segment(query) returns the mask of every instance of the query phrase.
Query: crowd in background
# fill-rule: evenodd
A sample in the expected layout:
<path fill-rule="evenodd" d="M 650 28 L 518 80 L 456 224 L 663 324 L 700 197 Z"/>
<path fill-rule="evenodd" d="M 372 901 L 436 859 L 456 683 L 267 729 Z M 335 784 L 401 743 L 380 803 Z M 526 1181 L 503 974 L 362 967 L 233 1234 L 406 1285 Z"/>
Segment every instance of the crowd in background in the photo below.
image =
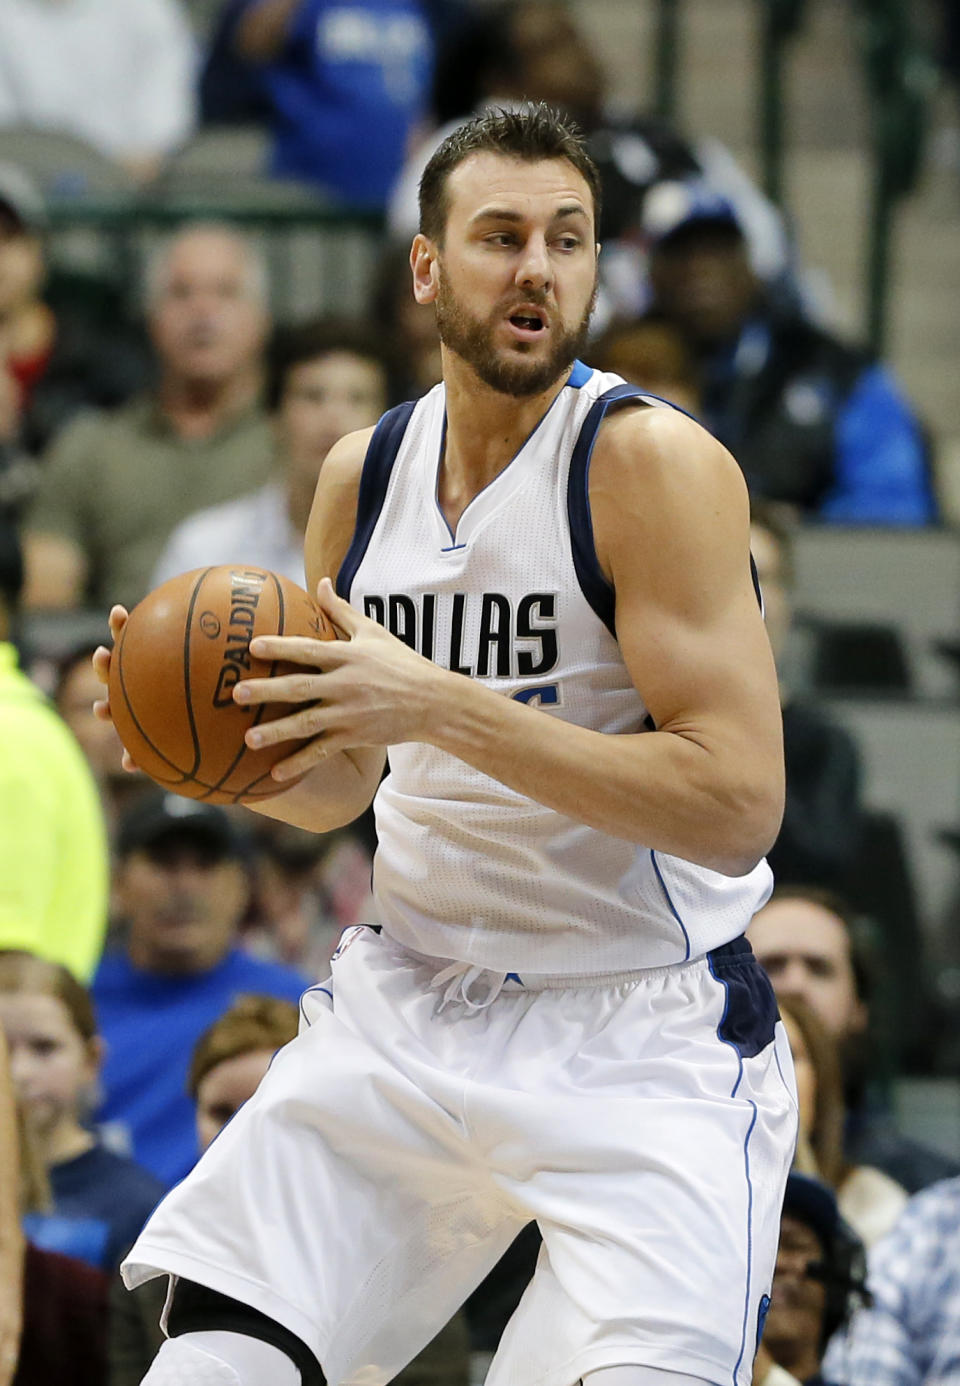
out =
<path fill-rule="evenodd" d="M 685 134 L 642 112 L 610 112 L 604 71 L 572 11 L 557 0 L 230 0 L 207 7 L 204 47 L 179 0 L 71 0 L 54 6 L 11 0 L 0 6 L 0 784 L 0 1038 L 5 1034 L 17 1126 L 18 1208 L 26 1252 L 1 1229 L 0 1385 L 135 1386 L 157 1348 L 162 1295 L 153 1283 L 127 1296 L 115 1268 L 149 1211 L 254 1089 L 273 1052 L 296 1033 L 298 996 L 324 972 L 342 929 L 367 918 L 376 838 L 372 817 L 329 836 L 163 794 L 141 776 L 123 773 L 115 731 L 91 712 L 99 688 L 89 659 L 114 601 L 130 606 L 166 578 L 204 564 L 244 561 L 303 580 L 302 539 L 318 474 L 332 443 L 439 381 L 439 344 L 432 312 L 413 302 L 406 263 L 421 169 L 443 134 L 483 107 L 541 99 L 569 110 L 583 129 L 603 182 L 600 289 L 587 361 L 687 410 L 725 442 L 742 467 L 752 496 L 752 549 L 781 678 L 788 788 L 783 829 L 770 857 L 779 886 L 748 933 L 778 992 L 797 1071 L 801 1133 L 756 1385 L 898 1386 L 960 1378 L 960 1165 L 898 1131 L 887 1097 L 891 1075 L 930 1067 L 937 1037 L 915 905 L 868 879 L 864 855 L 878 825 L 864 799 L 857 742 L 788 677 L 795 537 L 805 524 L 937 527 L 937 442 L 885 362 L 827 325 L 780 214 L 717 141 Z M 274 322 L 269 268 L 256 242 L 225 220 L 182 225 L 152 251 L 130 303 L 77 301 L 49 270 L 45 236 L 49 199 L 64 192 L 4 155 L 3 128 L 55 129 L 96 150 L 139 189 L 151 187 L 197 128 L 234 123 L 269 132 L 267 177 L 308 188 L 322 206 L 369 210 L 384 218 L 378 263 L 360 312 Z M 400 1382 L 452 1386 L 478 1382 L 540 1250 L 531 1228 Z M 22 1309 L 23 1334 L 15 1376 L 3 1352 Z M 28 638 L 54 612 L 65 618 L 42 649 Z"/>

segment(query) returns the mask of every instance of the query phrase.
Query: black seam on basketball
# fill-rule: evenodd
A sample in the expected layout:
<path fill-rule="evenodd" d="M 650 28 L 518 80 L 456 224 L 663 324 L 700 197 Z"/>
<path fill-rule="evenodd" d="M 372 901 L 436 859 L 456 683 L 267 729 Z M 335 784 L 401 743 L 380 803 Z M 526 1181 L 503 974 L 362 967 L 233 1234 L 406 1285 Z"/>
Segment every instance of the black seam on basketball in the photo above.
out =
<path fill-rule="evenodd" d="M 194 748 L 194 760 L 191 770 L 184 778 L 194 779 L 202 759 L 202 753 L 196 727 L 192 703 L 190 672 L 191 639 L 193 614 L 201 585 L 212 568 L 208 567 L 201 572 L 194 585 L 191 595 L 186 616 L 184 634 L 183 665 L 185 700 L 189 726 Z"/>
<path fill-rule="evenodd" d="M 123 649 L 126 632 L 126 626 L 121 634 L 115 653 L 118 660 L 118 675 L 126 709 L 136 729 L 149 749 L 181 777 L 176 781 L 165 781 L 165 783 L 184 783 L 192 777 L 187 774 L 160 749 L 146 733 L 135 711 L 127 689 L 123 669 Z M 149 776 L 156 779 L 156 776 Z"/>
<path fill-rule="evenodd" d="M 231 777 L 250 749 L 243 741 L 238 753 L 217 782 L 207 790 L 206 794 L 197 797 L 207 798 L 210 793 L 220 790 Z M 282 588 L 274 572 L 268 572 L 268 576 L 272 579 L 276 592 L 278 619 L 279 628 L 276 634 L 283 635 L 285 627 L 285 608 Z M 266 710 L 266 705 L 262 704 L 250 722 L 251 727 L 258 726 Z M 269 666 L 268 678 L 275 675 L 279 660 L 273 660 Z M 265 776 L 261 775 L 250 783 L 257 783 Z M 226 790 L 227 793 L 233 794 L 234 790 Z"/>

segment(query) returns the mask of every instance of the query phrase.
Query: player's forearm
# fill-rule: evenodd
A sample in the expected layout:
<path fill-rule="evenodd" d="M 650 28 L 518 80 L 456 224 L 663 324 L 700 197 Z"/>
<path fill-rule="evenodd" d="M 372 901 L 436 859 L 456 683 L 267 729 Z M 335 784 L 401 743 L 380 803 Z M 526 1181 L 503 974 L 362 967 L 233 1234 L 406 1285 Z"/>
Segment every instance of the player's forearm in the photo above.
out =
<path fill-rule="evenodd" d="M 783 790 L 778 747 L 772 746 L 764 753 L 743 734 L 709 740 L 672 731 L 613 736 L 559 721 L 548 714 L 506 698 L 458 675 L 446 675 L 429 734 L 430 742 L 533 800 L 602 831 L 731 875 L 745 874 L 771 846 L 779 827 Z"/>
<path fill-rule="evenodd" d="M 331 831 L 352 822 L 368 808 L 376 791 L 383 769 L 385 754 L 380 747 L 361 747 L 340 752 L 319 764 L 301 780 L 282 793 L 256 804 L 246 805 L 261 814 L 317 833 Z"/>

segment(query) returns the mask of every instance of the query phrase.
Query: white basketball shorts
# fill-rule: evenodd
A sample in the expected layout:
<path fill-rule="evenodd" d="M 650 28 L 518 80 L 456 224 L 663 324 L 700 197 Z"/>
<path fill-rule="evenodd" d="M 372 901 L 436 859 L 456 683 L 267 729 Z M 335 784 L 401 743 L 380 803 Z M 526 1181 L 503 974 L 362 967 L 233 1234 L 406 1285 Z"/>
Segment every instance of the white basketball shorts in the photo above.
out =
<path fill-rule="evenodd" d="M 128 1287 L 165 1272 L 204 1284 L 279 1320 L 314 1351 L 331 1386 L 382 1386 L 425 1345 L 500 1257 L 524 1224 L 536 1218 L 544 1239 L 538 1269 L 504 1335 L 487 1380 L 490 1386 L 568 1386 L 600 1367 L 637 1364 L 670 1370 L 722 1386 L 746 1386 L 770 1288 L 784 1185 L 795 1142 L 796 1108 L 792 1066 L 769 983 L 742 939 L 689 964 L 606 979 L 510 978 L 415 957 L 372 929 L 350 929 L 333 964 L 333 980 L 304 994 L 302 1033 L 277 1054 L 264 1081 L 183 1181 L 161 1202 L 122 1267 Z"/>

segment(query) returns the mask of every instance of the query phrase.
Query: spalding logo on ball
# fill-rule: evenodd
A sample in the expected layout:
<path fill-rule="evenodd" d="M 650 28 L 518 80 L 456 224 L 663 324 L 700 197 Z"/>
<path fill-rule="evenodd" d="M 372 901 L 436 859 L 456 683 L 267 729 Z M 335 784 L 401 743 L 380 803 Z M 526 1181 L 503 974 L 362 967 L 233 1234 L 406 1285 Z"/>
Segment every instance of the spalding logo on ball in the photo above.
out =
<path fill-rule="evenodd" d="M 130 613 L 111 659 L 109 689 L 111 714 L 122 742 L 140 768 L 161 786 L 185 796 L 216 803 L 255 802 L 285 790 L 293 781 L 280 785 L 269 777 L 272 764 L 293 752 L 296 743 L 287 742 L 253 751 L 245 745 L 245 731 L 265 718 L 282 717 L 300 705 L 241 708 L 231 694 L 240 679 L 269 677 L 298 669 L 287 662 L 259 660 L 250 655 L 250 641 L 257 635 L 304 636 L 324 640 L 336 638 L 336 632 L 310 594 L 283 576 L 255 566 L 218 565 L 177 576 L 150 593 Z"/>

